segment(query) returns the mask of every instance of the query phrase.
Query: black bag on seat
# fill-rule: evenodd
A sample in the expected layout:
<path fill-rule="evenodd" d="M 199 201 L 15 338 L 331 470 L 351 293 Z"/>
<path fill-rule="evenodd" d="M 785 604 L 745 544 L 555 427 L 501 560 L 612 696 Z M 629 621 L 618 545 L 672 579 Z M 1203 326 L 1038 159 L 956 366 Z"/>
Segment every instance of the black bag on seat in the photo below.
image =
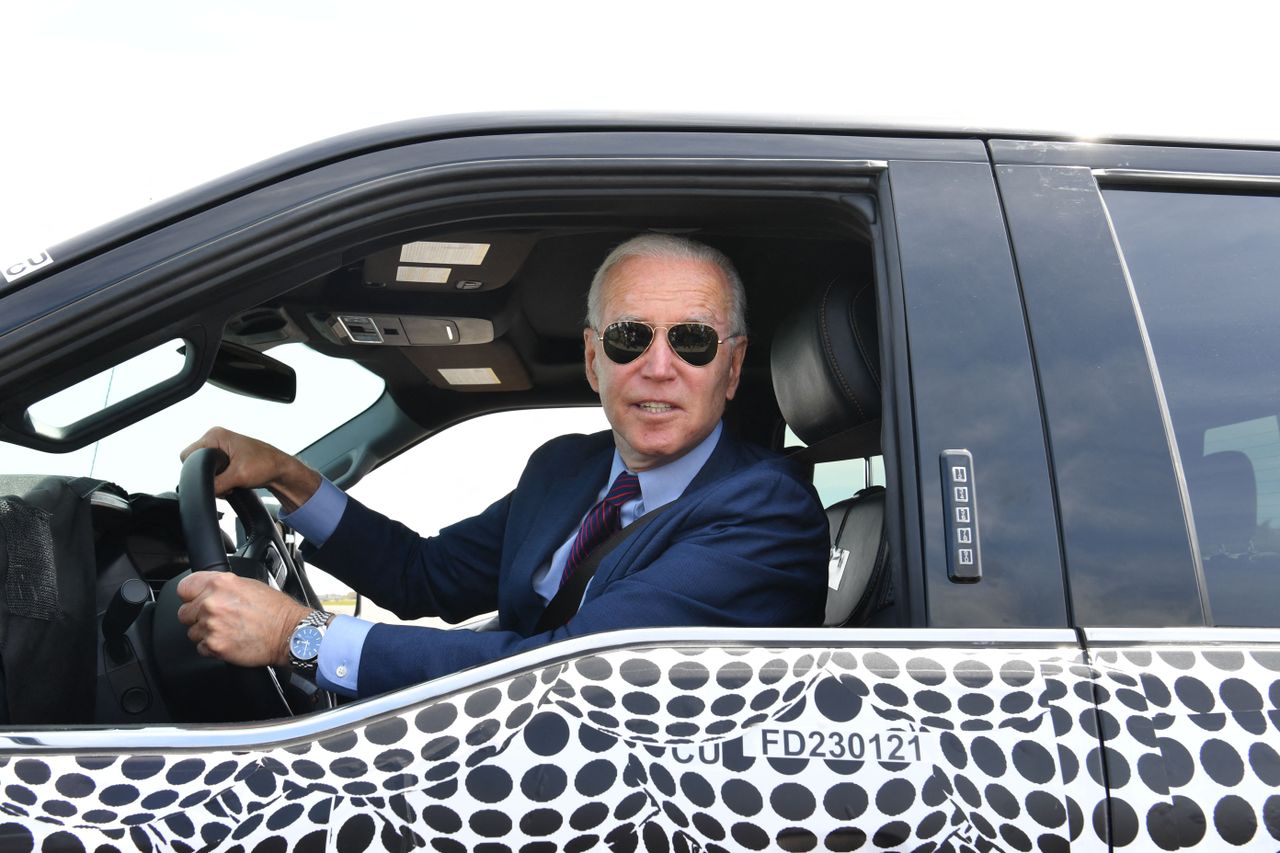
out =
<path fill-rule="evenodd" d="M 10 494 L 0 498 L 0 690 L 3 694 L 0 715 L 9 724 L 48 724 L 92 722 L 94 711 L 96 663 L 95 554 L 89 494 L 102 483 L 94 479 L 45 478 L 0 478 L 0 493 L 21 489 L 21 496 Z"/>

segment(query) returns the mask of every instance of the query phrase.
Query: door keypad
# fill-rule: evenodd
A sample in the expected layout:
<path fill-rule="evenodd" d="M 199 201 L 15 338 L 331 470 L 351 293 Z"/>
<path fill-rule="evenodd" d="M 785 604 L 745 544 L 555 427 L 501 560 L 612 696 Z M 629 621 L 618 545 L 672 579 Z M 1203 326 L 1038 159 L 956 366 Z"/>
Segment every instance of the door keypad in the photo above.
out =
<path fill-rule="evenodd" d="M 951 581 L 969 583 L 981 579 L 981 566 L 973 459 L 969 451 L 959 449 L 942 451 L 941 463 L 943 502 L 946 524 L 947 558 L 948 575 Z"/>

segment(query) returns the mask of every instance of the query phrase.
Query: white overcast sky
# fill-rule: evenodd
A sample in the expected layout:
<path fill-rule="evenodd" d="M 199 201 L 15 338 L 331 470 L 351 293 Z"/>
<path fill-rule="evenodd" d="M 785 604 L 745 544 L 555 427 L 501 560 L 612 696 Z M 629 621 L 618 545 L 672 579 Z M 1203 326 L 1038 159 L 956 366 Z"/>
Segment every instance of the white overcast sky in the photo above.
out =
<path fill-rule="evenodd" d="M 1078 134 L 1186 135 L 1280 140 L 1275 35 L 1280 13 L 1266 3 L 982 2 L 630 2 L 380 2 L 236 0 L 202 3 L 142 0 L 8 0 L 0 6 L 0 89 L 7 120 L 0 141 L 0 260 L 18 257 L 241 166 L 328 136 L 397 119 L 475 111 L 581 110 L 761 114 L 1060 130 Z"/>

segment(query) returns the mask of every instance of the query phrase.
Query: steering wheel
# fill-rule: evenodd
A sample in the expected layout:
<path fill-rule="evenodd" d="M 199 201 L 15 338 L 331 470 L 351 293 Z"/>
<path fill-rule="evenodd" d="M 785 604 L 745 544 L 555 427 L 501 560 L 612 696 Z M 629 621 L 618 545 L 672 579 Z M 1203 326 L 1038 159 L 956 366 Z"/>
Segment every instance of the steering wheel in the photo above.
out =
<path fill-rule="evenodd" d="M 175 589 L 187 571 L 167 582 L 157 598 L 153 638 L 155 662 L 166 687 L 166 697 L 183 718 L 195 721 L 237 721 L 269 719 L 333 706 L 333 696 L 273 667 L 244 668 L 201 656 L 187 635 L 187 628 L 176 617 L 181 602 Z M 225 497 L 246 531 L 245 541 L 233 556 L 228 557 L 219 526 L 213 480 L 230 462 L 221 450 L 204 448 L 189 454 L 182 467 L 179 483 L 179 512 L 192 571 L 231 571 L 241 576 L 260 581 L 286 593 L 308 607 L 319 609 L 321 604 L 283 541 L 279 528 L 254 490 L 235 489 Z"/>

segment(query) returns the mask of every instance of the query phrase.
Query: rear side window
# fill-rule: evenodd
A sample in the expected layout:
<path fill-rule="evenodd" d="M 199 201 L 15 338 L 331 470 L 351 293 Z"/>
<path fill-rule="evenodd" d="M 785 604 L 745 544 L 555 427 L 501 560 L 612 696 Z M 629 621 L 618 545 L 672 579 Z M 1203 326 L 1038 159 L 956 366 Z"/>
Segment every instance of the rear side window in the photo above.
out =
<path fill-rule="evenodd" d="M 1123 190 L 1107 190 L 1104 195 L 1149 336 L 1184 472 L 1214 621 L 1216 625 L 1273 626 L 1280 621 L 1280 449 L 1280 197 Z"/>

